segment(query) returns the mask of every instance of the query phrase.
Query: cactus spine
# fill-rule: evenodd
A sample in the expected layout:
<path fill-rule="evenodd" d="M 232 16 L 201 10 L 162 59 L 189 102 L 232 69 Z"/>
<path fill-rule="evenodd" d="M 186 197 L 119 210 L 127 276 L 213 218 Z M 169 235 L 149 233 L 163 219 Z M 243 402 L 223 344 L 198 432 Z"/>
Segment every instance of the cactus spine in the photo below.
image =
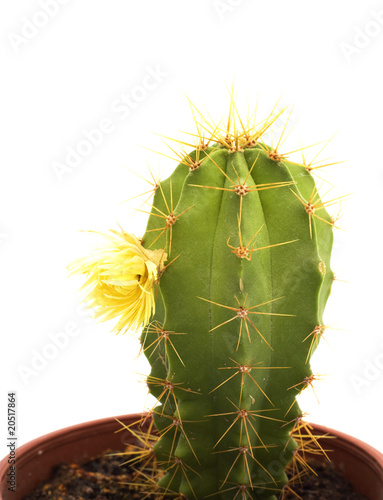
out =
<path fill-rule="evenodd" d="M 222 499 L 245 498 L 272 500 L 287 489 L 286 465 L 297 479 L 307 467 L 301 453 L 317 444 L 316 438 L 308 431 L 308 440 L 301 439 L 302 413 L 295 398 L 315 380 L 309 361 L 324 330 L 322 315 L 334 277 L 329 265 L 334 223 L 319 196 L 309 165 L 292 162 L 275 147 L 268 147 L 262 138 L 281 113 L 273 113 L 257 127 L 235 127 L 235 107 L 232 101 L 226 129 L 213 128 L 207 141 L 199 131 L 197 147 L 189 153 L 181 152 L 181 161 L 171 176 L 157 184 L 146 231 L 141 241 L 125 232 L 112 236 L 114 249 L 74 265 L 73 270 L 89 275 L 86 285 L 93 288 L 87 299 L 98 308 L 97 315 L 107 319 L 118 316 L 117 331 L 143 324 L 141 343 L 152 368 L 147 380 L 150 391 L 159 401 L 152 414 L 159 437 L 154 447 L 155 465 L 148 469 L 146 459 L 142 474 L 147 482 L 145 494 L 191 499 L 213 498 Z"/>
<path fill-rule="evenodd" d="M 314 380 L 308 361 L 317 344 L 323 323 L 322 316 L 333 279 L 330 264 L 333 223 L 319 197 L 309 167 L 291 162 L 263 143 L 260 132 L 233 131 L 224 136 L 215 132 L 208 147 L 201 140 L 195 150 L 187 154 L 169 178 L 160 183 L 154 197 L 152 211 L 143 240 L 144 248 L 165 248 L 171 259 L 177 257 L 160 277 L 157 298 L 157 312 L 142 333 L 142 344 L 152 367 L 148 382 L 151 393 L 159 399 L 160 404 L 154 411 L 154 421 L 161 437 L 155 447 L 155 454 L 166 473 L 159 483 L 166 493 L 178 492 L 188 499 L 212 497 L 223 499 L 242 498 L 273 499 L 286 483 L 285 467 L 293 458 L 297 445 L 290 433 L 302 415 L 294 397 Z M 272 117 L 263 129 L 271 125 Z"/>

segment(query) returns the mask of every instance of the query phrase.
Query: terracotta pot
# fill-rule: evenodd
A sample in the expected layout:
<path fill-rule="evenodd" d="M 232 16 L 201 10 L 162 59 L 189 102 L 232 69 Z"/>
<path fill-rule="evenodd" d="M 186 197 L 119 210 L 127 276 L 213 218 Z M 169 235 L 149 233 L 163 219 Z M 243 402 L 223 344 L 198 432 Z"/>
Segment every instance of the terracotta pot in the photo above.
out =
<path fill-rule="evenodd" d="M 61 462 L 81 463 L 109 448 L 124 450 L 125 445 L 130 441 L 130 434 L 127 430 L 118 432 L 122 426 L 113 417 L 84 423 L 59 430 L 36 439 L 16 449 L 16 493 L 8 491 L 8 475 L 9 471 L 8 456 L 0 462 L 0 479 L 1 485 L 0 500 L 20 500 L 39 485 L 50 477 L 53 467 Z M 328 448 L 332 450 L 329 455 L 336 469 L 340 471 L 353 485 L 356 491 L 364 495 L 370 500 L 383 500 L 383 454 L 361 441 L 340 432 L 313 424 L 316 434 L 329 434 L 337 438 L 330 441 Z M 116 417 L 126 424 L 131 424 L 140 418 L 141 414 L 135 414 Z"/>

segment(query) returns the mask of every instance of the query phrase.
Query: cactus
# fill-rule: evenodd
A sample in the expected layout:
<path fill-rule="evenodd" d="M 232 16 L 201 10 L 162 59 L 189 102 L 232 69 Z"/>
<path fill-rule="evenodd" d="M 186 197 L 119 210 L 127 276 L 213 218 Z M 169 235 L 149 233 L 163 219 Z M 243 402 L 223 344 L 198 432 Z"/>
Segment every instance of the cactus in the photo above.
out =
<path fill-rule="evenodd" d="M 316 188 L 311 165 L 294 163 L 279 151 L 281 138 L 276 147 L 269 146 L 261 139 L 281 114 L 273 113 L 257 127 L 235 125 L 236 110 L 232 101 L 226 128 L 213 127 L 206 140 L 198 125 L 197 144 L 191 152 L 182 151 L 179 164 L 169 178 L 155 184 L 153 202 L 145 234 L 141 241 L 126 232 L 112 234 L 113 250 L 107 249 L 73 265 L 73 270 L 87 274 L 88 299 L 103 318 L 120 317 L 116 331 L 142 325 L 141 344 L 152 369 L 146 383 L 159 402 L 151 413 L 159 436 L 153 448 L 155 465 L 145 466 L 140 473 L 146 494 L 192 499 L 213 498 L 222 499 L 245 498 L 271 500 L 290 489 L 285 468 L 291 468 L 293 480 L 309 469 L 303 454 L 319 445 L 304 420 L 295 397 L 315 381 L 309 362 L 324 331 L 322 315 L 334 277 L 329 265 L 335 221 L 329 216 Z"/>

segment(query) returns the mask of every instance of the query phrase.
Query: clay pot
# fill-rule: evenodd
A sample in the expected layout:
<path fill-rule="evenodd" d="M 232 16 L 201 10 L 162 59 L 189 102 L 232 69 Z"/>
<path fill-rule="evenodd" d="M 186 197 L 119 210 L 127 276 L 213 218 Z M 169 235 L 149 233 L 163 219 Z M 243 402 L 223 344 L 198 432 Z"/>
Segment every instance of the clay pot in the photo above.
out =
<path fill-rule="evenodd" d="M 90 457 L 100 454 L 107 449 L 123 450 L 125 446 L 131 439 L 129 431 L 121 431 L 121 426 L 114 417 L 84 423 L 59 430 L 36 439 L 22 446 L 16 450 L 16 494 L 8 490 L 9 469 L 8 456 L 0 462 L 0 481 L 1 485 L 0 500 L 20 500 L 26 495 L 32 492 L 39 484 L 48 480 L 54 466 L 62 462 L 81 463 L 87 461 Z M 383 500 L 383 454 L 361 441 L 340 432 L 317 425 L 313 425 L 316 434 L 329 434 L 337 438 L 331 440 L 326 448 L 331 448 L 329 455 L 336 469 L 340 471 L 352 484 L 356 491 L 364 495 L 370 500 Z M 125 424 L 130 424 L 140 419 L 140 413 L 116 417 Z"/>

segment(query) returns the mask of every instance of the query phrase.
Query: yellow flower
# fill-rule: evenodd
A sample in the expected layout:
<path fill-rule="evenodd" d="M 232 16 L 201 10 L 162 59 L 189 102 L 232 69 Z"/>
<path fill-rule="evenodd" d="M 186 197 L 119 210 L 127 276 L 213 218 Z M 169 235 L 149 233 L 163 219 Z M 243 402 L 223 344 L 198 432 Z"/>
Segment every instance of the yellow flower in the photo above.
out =
<path fill-rule="evenodd" d="M 71 274 L 87 274 L 87 280 L 81 289 L 86 289 L 88 293 L 85 299 L 91 308 L 95 308 L 95 317 L 100 317 L 104 320 L 120 317 L 114 329 L 117 333 L 130 329 L 137 330 L 148 323 L 152 314 L 155 310 L 155 293 L 154 286 L 162 272 L 167 255 L 163 250 L 149 250 L 144 248 L 135 236 L 124 231 L 120 232 L 111 230 L 112 235 L 104 235 L 108 240 L 105 245 L 86 258 L 77 260 L 68 267 Z"/>

